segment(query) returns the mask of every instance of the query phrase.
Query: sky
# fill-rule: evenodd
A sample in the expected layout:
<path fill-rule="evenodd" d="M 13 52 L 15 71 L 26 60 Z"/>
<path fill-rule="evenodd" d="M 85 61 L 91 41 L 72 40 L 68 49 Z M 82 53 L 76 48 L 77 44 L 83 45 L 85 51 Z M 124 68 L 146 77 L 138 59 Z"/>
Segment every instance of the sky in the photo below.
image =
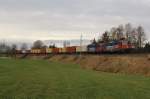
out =
<path fill-rule="evenodd" d="M 83 35 L 83 39 L 93 39 L 93 38 L 98 36 L 104 32 L 105 30 L 109 30 L 110 28 L 114 26 L 118 26 L 120 24 L 125 24 L 129 22 L 133 24 L 134 26 L 141 25 L 144 27 L 147 34 L 147 37 L 149 40 L 150 36 L 150 18 L 149 20 L 150 14 L 150 0 L 0 0 L 0 39 L 3 40 L 19 40 L 17 41 L 23 40 L 30 41 L 40 39 L 40 40 L 44 40 L 73 39 L 80 39 L 80 35 L 82 34 Z"/>

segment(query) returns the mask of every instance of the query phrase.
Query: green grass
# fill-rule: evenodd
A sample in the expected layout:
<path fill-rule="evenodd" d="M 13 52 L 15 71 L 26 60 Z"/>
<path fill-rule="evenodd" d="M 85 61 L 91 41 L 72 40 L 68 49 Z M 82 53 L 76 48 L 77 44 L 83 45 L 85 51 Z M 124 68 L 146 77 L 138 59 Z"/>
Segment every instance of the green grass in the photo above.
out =
<path fill-rule="evenodd" d="M 106 73 L 100 73 L 88 70 L 84 70 L 80 68 L 80 66 L 73 64 L 69 64 L 39 60 L 26 60 L 4 59 L 0 59 L 0 99 L 150 99 L 150 78 L 146 77 L 116 74 Z"/>

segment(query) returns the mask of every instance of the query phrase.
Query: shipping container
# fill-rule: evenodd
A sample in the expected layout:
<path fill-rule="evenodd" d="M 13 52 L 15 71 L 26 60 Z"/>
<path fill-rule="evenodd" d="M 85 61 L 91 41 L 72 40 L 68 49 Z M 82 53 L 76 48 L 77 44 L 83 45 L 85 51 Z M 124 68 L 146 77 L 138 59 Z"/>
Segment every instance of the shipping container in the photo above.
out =
<path fill-rule="evenodd" d="M 62 49 L 62 53 L 66 53 L 67 52 L 65 47 L 63 48 Z"/>
<path fill-rule="evenodd" d="M 52 53 L 54 54 L 58 54 L 59 52 L 59 48 L 52 48 Z"/>
<path fill-rule="evenodd" d="M 79 46 L 76 47 L 76 51 L 77 53 L 81 52 L 81 47 Z"/>
<path fill-rule="evenodd" d="M 52 52 L 52 48 L 46 48 L 46 52 L 47 54 L 51 54 Z"/>
<path fill-rule="evenodd" d="M 88 50 L 87 46 L 78 46 L 77 48 L 76 46 L 76 51 L 77 53 L 82 52 L 87 52 Z"/>
<path fill-rule="evenodd" d="M 73 47 L 66 47 L 66 52 L 69 53 L 75 53 L 76 51 L 76 46 L 71 46 Z"/>
<path fill-rule="evenodd" d="M 39 49 L 31 49 L 31 53 L 36 54 L 40 54 L 41 52 L 41 50 Z"/>
<path fill-rule="evenodd" d="M 59 53 L 62 53 L 62 48 L 59 48 Z"/>

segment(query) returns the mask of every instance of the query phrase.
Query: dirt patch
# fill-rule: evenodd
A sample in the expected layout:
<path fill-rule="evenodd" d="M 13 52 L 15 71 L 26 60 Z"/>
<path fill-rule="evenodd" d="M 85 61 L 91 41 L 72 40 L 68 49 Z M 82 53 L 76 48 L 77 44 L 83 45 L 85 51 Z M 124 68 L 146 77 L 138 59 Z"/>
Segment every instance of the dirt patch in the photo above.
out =
<path fill-rule="evenodd" d="M 91 69 L 97 71 L 109 72 L 113 73 L 117 73 L 134 74 L 143 74 L 149 76 L 150 76 L 150 54 L 131 54 L 127 55 L 51 55 L 47 56 L 43 55 L 35 55 L 37 56 L 31 55 L 30 55 L 25 58 L 38 59 L 47 59 L 53 61 L 57 61 L 65 63 L 71 63 L 80 64 L 82 68 L 87 69 Z"/>
<path fill-rule="evenodd" d="M 69 63 L 73 63 L 80 64 L 82 68 L 88 69 L 92 69 L 96 71 L 110 72 L 115 73 L 119 73 L 136 74 L 140 74 L 149 75 L 150 77 L 150 65 L 149 56 L 146 54 L 141 54 L 137 55 L 133 54 L 135 55 L 81 55 L 83 56 L 77 55 L 56 55 L 51 58 L 50 59 L 50 60 L 55 61 L 59 61 Z"/>
<path fill-rule="evenodd" d="M 150 53 L 147 57 L 150 62 Z"/>

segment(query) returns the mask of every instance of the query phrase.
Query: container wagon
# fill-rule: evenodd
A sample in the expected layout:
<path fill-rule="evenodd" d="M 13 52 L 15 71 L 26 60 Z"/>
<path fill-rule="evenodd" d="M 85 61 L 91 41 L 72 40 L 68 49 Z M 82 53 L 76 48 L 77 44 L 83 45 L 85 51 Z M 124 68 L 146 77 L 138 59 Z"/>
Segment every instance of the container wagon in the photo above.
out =
<path fill-rule="evenodd" d="M 66 47 L 66 53 L 71 54 L 76 53 L 76 46 L 71 46 L 73 47 Z"/>
<path fill-rule="evenodd" d="M 88 50 L 87 46 L 77 46 L 76 48 L 76 52 L 77 54 L 82 53 L 87 53 L 88 51 Z"/>
<path fill-rule="evenodd" d="M 52 48 L 52 54 L 59 54 L 59 48 Z"/>
<path fill-rule="evenodd" d="M 46 52 L 47 54 L 51 54 L 52 52 L 52 48 L 46 48 Z"/>

